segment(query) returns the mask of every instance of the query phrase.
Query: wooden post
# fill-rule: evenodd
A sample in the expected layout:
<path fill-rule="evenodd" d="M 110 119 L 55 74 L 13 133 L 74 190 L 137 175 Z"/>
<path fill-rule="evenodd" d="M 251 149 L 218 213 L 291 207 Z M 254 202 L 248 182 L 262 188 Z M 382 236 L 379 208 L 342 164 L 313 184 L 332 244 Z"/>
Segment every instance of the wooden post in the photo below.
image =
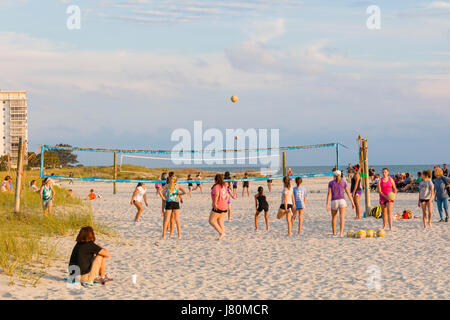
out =
<path fill-rule="evenodd" d="M 7 156 L 7 164 L 8 162 L 7 167 L 7 171 L 9 175 L 10 173 L 11 167 L 10 158 L 10 154 L 8 151 Z"/>
<path fill-rule="evenodd" d="M 336 170 L 339 170 L 339 143 L 336 143 Z"/>
<path fill-rule="evenodd" d="M 117 179 L 117 154 L 118 153 L 114 152 L 114 179 Z M 116 194 L 116 183 L 114 180 L 113 185 L 113 194 Z"/>
<path fill-rule="evenodd" d="M 365 202 L 366 216 L 367 216 L 371 209 L 370 192 L 370 186 L 368 170 L 369 172 L 367 148 L 368 150 L 367 143 L 367 139 L 361 139 L 361 147 L 360 145 L 361 151 L 362 161 L 363 183 L 363 187 L 365 191 Z"/>
<path fill-rule="evenodd" d="M 286 164 L 286 152 L 283 152 L 283 156 L 282 160 L 283 164 L 283 176 L 286 176 L 287 175 Z"/>
<path fill-rule="evenodd" d="M 15 195 L 15 201 L 14 212 L 17 213 L 20 211 L 20 204 L 22 188 L 23 166 L 24 161 L 23 160 L 23 150 L 24 144 L 21 137 L 19 139 L 18 151 L 17 170 L 16 180 Z"/>

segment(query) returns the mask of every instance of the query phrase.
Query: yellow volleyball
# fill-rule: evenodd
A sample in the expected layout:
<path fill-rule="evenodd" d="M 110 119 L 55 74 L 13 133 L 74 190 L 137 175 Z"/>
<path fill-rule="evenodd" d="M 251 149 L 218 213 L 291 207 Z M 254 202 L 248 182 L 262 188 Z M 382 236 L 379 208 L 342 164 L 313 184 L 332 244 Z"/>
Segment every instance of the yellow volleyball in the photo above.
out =
<path fill-rule="evenodd" d="M 353 230 L 351 230 L 347 232 L 347 237 L 352 238 L 356 235 L 355 234 Z"/>
<path fill-rule="evenodd" d="M 357 238 L 365 238 L 366 236 L 366 232 L 363 230 L 361 230 L 359 231 L 355 234 L 356 239 Z"/>
<path fill-rule="evenodd" d="M 238 97 L 234 95 L 232 96 L 231 97 L 231 101 L 234 103 L 238 101 Z"/>
<path fill-rule="evenodd" d="M 380 237 L 384 237 L 385 235 L 385 230 L 383 229 L 379 229 L 377 232 L 377 236 Z"/>
<path fill-rule="evenodd" d="M 390 192 L 387 196 L 388 200 L 393 201 L 395 198 L 395 194 L 392 192 Z"/>
<path fill-rule="evenodd" d="M 374 230 L 373 230 L 370 229 L 366 231 L 366 237 L 370 238 L 374 237 L 375 234 Z"/>

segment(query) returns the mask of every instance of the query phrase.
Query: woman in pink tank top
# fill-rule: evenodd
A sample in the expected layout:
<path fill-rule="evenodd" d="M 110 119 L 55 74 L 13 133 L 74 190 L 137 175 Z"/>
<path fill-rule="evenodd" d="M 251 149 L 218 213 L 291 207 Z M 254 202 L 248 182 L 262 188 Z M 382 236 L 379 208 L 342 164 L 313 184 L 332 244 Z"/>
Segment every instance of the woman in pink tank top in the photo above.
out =
<path fill-rule="evenodd" d="M 382 209 L 383 229 L 387 228 L 386 227 L 387 221 L 389 222 L 389 229 L 393 231 L 393 213 L 392 215 L 394 200 L 389 200 L 387 195 L 391 192 L 395 194 L 397 193 L 397 189 L 394 181 L 389 175 L 389 171 L 386 167 L 382 171 L 383 177 L 379 180 L 377 190 L 379 194 L 379 202 Z"/>
<path fill-rule="evenodd" d="M 214 229 L 219 233 L 219 238 L 216 240 L 223 240 L 225 235 L 225 230 L 224 223 L 225 215 L 228 211 L 229 203 L 228 205 L 229 193 L 227 186 L 228 185 L 224 182 L 224 178 L 223 174 L 217 174 L 215 177 L 215 182 L 211 190 L 212 209 L 210 213 L 209 222 Z"/>

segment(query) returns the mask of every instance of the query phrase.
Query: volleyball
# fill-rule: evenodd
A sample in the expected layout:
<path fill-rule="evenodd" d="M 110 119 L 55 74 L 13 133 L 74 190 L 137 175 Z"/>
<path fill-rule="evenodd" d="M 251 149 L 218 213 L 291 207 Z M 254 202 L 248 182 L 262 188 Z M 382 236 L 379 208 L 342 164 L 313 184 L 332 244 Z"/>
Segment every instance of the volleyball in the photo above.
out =
<path fill-rule="evenodd" d="M 366 232 L 363 230 L 361 230 L 359 231 L 355 234 L 356 239 L 357 238 L 365 238 L 366 236 Z"/>
<path fill-rule="evenodd" d="M 234 95 L 232 97 L 231 95 L 231 100 L 234 104 L 235 103 L 238 101 L 238 97 Z"/>
<path fill-rule="evenodd" d="M 392 192 L 390 192 L 387 196 L 388 200 L 393 201 L 395 198 L 395 194 Z"/>
<path fill-rule="evenodd" d="M 382 229 L 381 229 L 377 231 L 377 236 L 380 237 L 384 237 L 385 235 L 385 231 Z"/>
<path fill-rule="evenodd" d="M 347 232 L 347 237 L 349 238 L 353 238 L 355 235 L 354 231 L 352 230 L 351 230 Z"/>
<path fill-rule="evenodd" d="M 375 233 L 373 230 L 370 229 L 366 231 L 366 237 L 370 238 L 374 237 Z"/>

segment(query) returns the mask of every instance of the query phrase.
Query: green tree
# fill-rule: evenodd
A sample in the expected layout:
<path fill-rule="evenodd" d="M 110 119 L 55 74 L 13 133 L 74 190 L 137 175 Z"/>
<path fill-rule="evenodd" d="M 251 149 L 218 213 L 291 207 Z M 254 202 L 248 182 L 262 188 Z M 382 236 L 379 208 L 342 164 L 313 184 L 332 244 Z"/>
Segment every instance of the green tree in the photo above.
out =
<path fill-rule="evenodd" d="M 60 164 L 64 167 L 65 167 L 71 164 L 75 164 L 78 163 L 77 156 L 78 155 L 74 154 L 72 150 L 55 150 L 59 158 Z M 61 143 L 56 145 L 58 147 L 71 147 L 70 145 Z"/>

